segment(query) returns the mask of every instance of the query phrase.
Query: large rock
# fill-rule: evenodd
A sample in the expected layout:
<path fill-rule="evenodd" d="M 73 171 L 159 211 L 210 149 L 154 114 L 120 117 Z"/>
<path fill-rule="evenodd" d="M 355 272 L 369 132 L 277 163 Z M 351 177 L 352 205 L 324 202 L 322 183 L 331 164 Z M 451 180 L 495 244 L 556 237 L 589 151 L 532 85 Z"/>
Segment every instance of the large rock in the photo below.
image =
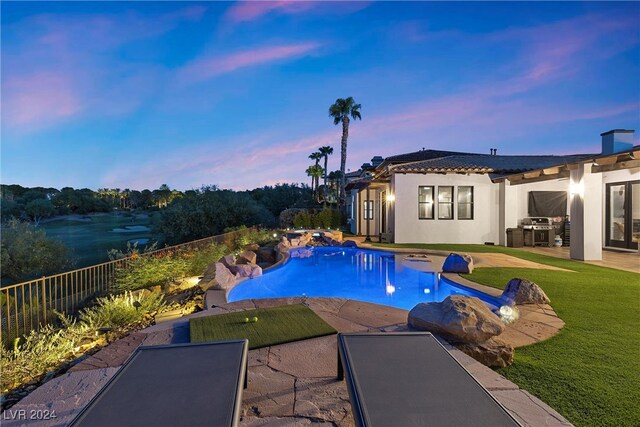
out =
<path fill-rule="evenodd" d="M 256 251 L 257 255 L 258 261 L 272 264 L 276 262 L 276 257 L 274 249 L 269 247 L 262 247 L 264 248 L 260 248 Z"/>
<path fill-rule="evenodd" d="M 281 242 L 277 244 L 275 248 L 276 250 L 277 251 L 281 253 L 287 253 L 291 247 L 291 245 L 287 243 L 286 245 L 284 242 Z"/>
<path fill-rule="evenodd" d="M 202 277 L 197 284 L 202 288 L 203 292 L 207 290 L 215 284 L 216 263 L 211 263 L 206 269 Z"/>
<path fill-rule="evenodd" d="M 256 252 L 257 251 L 260 249 L 260 245 L 256 243 L 252 243 L 245 245 L 243 248 L 243 250 Z"/>
<path fill-rule="evenodd" d="M 344 247 L 357 248 L 358 246 L 356 242 L 352 240 L 347 240 L 342 243 L 343 248 Z"/>
<path fill-rule="evenodd" d="M 236 262 L 238 264 L 248 264 L 246 263 L 256 264 L 257 260 L 257 255 L 255 252 L 251 251 L 244 251 L 238 255 Z"/>
<path fill-rule="evenodd" d="M 501 297 L 503 300 L 507 301 L 509 305 L 520 304 L 549 304 L 550 300 L 542 289 L 536 284 L 526 279 L 514 278 L 509 281 L 504 290 Z"/>
<path fill-rule="evenodd" d="M 239 278 L 245 277 L 250 278 L 254 278 L 262 275 L 262 268 L 256 264 L 250 263 L 245 264 L 237 264 L 232 271 L 234 271 Z"/>
<path fill-rule="evenodd" d="M 453 343 L 457 348 L 481 363 L 489 367 L 505 367 L 513 364 L 514 349 L 512 346 L 501 339 L 497 337 L 493 337 L 482 343 Z"/>
<path fill-rule="evenodd" d="M 442 269 L 443 272 L 452 273 L 462 273 L 467 274 L 472 272 L 474 267 L 473 264 L 473 260 L 471 256 L 467 254 L 461 254 L 451 253 L 445 260 Z"/>
<path fill-rule="evenodd" d="M 442 303 L 421 303 L 417 305 L 408 313 L 408 324 L 416 329 L 429 331 L 436 334 L 451 338 L 457 341 L 480 343 L 502 333 L 506 327 L 497 315 L 492 312 L 484 302 L 477 298 L 459 295 L 448 296 Z"/>
<path fill-rule="evenodd" d="M 227 255 L 222 257 L 217 261 L 222 264 L 229 269 L 232 269 L 232 266 L 236 264 L 236 259 L 235 255 Z"/>
<path fill-rule="evenodd" d="M 288 248 L 292 247 L 291 246 L 291 244 L 289 240 L 286 236 L 281 236 L 281 240 L 280 243 L 283 247 Z"/>
<path fill-rule="evenodd" d="M 215 263 L 215 280 L 219 288 L 227 290 L 231 289 L 236 284 L 237 280 L 237 276 L 228 269 L 222 262 L 217 262 L 219 263 Z"/>

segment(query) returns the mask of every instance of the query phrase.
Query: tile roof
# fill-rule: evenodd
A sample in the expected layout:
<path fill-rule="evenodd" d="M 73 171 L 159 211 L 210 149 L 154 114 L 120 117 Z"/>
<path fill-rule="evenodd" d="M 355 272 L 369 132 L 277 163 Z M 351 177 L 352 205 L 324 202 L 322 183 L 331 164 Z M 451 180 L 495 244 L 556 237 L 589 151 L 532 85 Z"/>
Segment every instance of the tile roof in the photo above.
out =
<path fill-rule="evenodd" d="M 400 164 L 391 166 L 391 171 L 398 173 L 457 172 L 495 173 L 500 174 L 515 173 L 561 165 L 596 156 L 591 154 L 568 155 L 564 156 L 554 155 L 525 155 L 521 156 L 511 155 L 462 154 Z"/>
<path fill-rule="evenodd" d="M 427 160 L 444 157 L 456 155 L 478 155 L 480 154 L 449 151 L 435 150 L 429 149 L 427 150 L 422 150 L 414 152 L 391 156 L 385 158 L 384 163 L 388 164 L 391 163 L 398 163 L 413 162 Z"/>

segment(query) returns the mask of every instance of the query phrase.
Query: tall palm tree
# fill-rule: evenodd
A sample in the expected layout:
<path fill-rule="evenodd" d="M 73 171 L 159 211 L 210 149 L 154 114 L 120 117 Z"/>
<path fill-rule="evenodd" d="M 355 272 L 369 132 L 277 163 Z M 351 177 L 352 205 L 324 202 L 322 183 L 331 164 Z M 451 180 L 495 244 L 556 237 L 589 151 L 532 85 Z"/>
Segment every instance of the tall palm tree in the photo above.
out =
<path fill-rule="evenodd" d="M 309 159 L 311 159 L 315 161 L 315 166 L 319 168 L 319 162 L 322 158 L 323 155 L 319 152 L 315 152 L 310 155 L 309 154 Z M 316 186 L 312 185 L 314 192 L 318 192 L 319 182 L 319 177 L 315 177 L 315 185 Z"/>
<path fill-rule="evenodd" d="M 324 204 L 325 208 L 328 194 L 327 189 L 327 182 L 328 160 L 328 156 L 333 154 L 334 149 L 330 146 L 321 146 L 318 151 L 324 159 L 324 172 L 325 170 L 324 177 Z"/>
<path fill-rule="evenodd" d="M 350 117 L 353 119 L 361 119 L 360 109 L 362 104 L 357 104 L 352 97 L 345 98 L 347 99 L 338 98 L 335 103 L 330 106 L 329 111 L 329 116 L 333 117 L 335 126 L 342 122 L 341 155 L 341 165 L 340 169 L 341 175 L 341 180 L 339 201 L 339 205 L 344 215 L 346 212 L 346 196 L 345 187 L 346 183 L 345 176 L 345 172 L 347 152 L 347 145 Z"/>

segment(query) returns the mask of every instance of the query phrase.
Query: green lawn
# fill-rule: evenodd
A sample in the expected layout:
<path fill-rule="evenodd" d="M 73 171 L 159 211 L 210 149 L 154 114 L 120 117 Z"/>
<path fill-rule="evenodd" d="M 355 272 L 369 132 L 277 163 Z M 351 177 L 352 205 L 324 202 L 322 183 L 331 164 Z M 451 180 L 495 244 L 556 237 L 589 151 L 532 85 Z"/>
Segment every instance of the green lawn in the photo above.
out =
<path fill-rule="evenodd" d="M 120 228 L 131 225 L 138 225 L 151 226 L 152 217 L 144 218 L 134 218 L 130 216 L 110 214 L 91 215 L 92 220 L 88 222 L 75 221 L 62 219 L 44 223 L 40 225 L 46 232 L 48 237 L 59 240 L 71 249 L 73 257 L 76 261 L 76 267 L 82 267 L 108 261 L 107 250 L 114 249 L 126 250 L 128 240 L 146 238 L 153 238 L 151 232 L 119 233 L 110 231 L 115 228 Z"/>
<path fill-rule="evenodd" d="M 297 304 L 270 308 L 264 308 L 190 319 L 190 336 L 191 342 L 202 342 L 245 338 L 249 340 L 249 348 L 253 349 L 333 334 L 337 331 L 329 325 L 310 309 L 302 304 Z M 246 319 L 252 320 L 254 316 L 258 318 L 257 322 L 245 322 Z"/>
<path fill-rule="evenodd" d="M 557 336 L 538 344 L 516 349 L 515 364 L 498 372 L 543 400 L 577 426 L 640 426 L 640 274 L 605 268 L 504 247 L 477 245 L 398 245 L 378 244 L 382 247 L 406 247 L 465 252 L 499 252 L 536 262 L 572 270 L 568 272 L 533 269 L 503 268 L 476 268 L 468 278 L 479 283 L 502 289 L 512 277 L 522 277 L 532 280 L 543 288 L 551 300 L 551 304 L 566 325 Z"/>

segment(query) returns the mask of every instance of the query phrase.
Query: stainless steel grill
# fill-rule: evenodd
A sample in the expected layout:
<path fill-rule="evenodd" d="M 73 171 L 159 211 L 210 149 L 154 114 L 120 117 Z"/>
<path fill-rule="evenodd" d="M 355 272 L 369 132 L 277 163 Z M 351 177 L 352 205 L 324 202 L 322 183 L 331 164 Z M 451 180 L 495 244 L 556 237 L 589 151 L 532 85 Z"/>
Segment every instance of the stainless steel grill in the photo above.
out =
<path fill-rule="evenodd" d="M 522 228 L 532 230 L 553 230 L 554 228 L 553 219 L 546 217 L 529 217 L 522 220 Z"/>

